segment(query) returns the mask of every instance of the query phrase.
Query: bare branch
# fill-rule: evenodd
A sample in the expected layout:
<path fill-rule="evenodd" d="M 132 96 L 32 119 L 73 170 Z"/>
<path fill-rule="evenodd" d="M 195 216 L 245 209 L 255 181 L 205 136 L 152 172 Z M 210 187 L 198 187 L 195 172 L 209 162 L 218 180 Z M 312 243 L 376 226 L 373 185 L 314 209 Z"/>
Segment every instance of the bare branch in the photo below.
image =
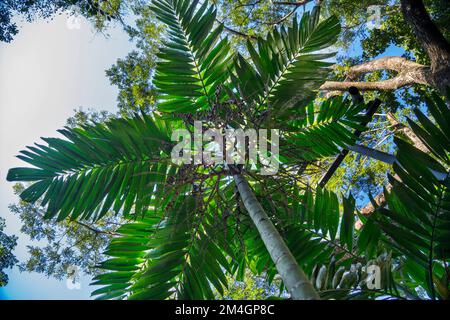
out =
<path fill-rule="evenodd" d="M 94 227 L 88 224 L 82 223 L 84 222 L 76 221 L 77 220 L 73 221 L 73 222 L 91 231 L 96 234 L 105 234 L 113 236 L 117 236 L 121 235 L 117 233 L 116 232 L 106 231 L 101 230 Z"/>
<path fill-rule="evenodd" d="M 293 9 L 288 13 L 284 16 L 278 20 L 274 22 L 268 22 L 265 24 L 272 25 L 277 25 L 283 23 L 285 21 L 295 13 L 298 8 L 299 7 L 296 7 Z"/>
<path fill-rule="evenodd" d="M 342 82 L 336 81 L 326 81 L 320 88 L 321 91 L 347 91 L 351 86 L 363 91 L 374 90 L 395 90 L 407 86 L 415 84 L 420 84 L 430 86 L 434 85 L 430 81 L 430 68 L 428 67 L 406 59 L 401 57 L 385 57 L 351 67 L 348 72 L 346 80 Z M 358 76 L 378 70 L 388 70 L 397 72 L 396 76 L 390 79 L 372 82 L 354 81 Z"/>
<path fill-rule="evenodd" d="M 303 1 L 293 2 L 285 1 L 281 1 L 273 2 L 274 5 L 284 5 L 299 6 L 304 5 L 314 0 L 305 0 Z"/>
<path fill-rule="evenodd" d="M 225 30 L 228 31 L 228 32 L 247 39 L 257 40 L 257 37 L 252 35 L 249 35 L 231 28 L 227 26 L 222 22 L 220 20 L 216 19 L 216 20 L 219 24 L 223 24 Z"/>

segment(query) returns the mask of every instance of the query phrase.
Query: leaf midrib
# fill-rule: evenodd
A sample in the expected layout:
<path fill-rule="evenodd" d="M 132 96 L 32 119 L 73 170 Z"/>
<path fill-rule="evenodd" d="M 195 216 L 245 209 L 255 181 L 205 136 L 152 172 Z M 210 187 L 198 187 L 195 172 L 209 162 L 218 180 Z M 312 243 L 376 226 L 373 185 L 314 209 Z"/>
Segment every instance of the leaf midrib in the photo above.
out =
<path fill-rule="evenodd" d="M 293 54 L 293 58 L 292 59 L 288 59 L 288 63 L 285 67 L 284 65 L 284 70 L 281 72 L 279 76 L 277 76 L 269 90 L 268 89 L 267 94 L 264 98 L 264 103 L 268 103 L 270 96 L 273 91 L 279 84 L 280 79 L 285 75 L 290 68 L 296 59 L 297 60 L 301 55 L 301 51 L 303 50 L 310 39 L 312 35 L 317 29 L 318 24 L 316 24 L 313 29 L 305 40 L 302 46 L 298 48 L 297 52 Z M 280 54 L 283 54 L 283 51 L 280 50 Z M 300 28 L 299 31 L 300 33 Z"/>
<path fill-rule="evenodd" d="M 188 35 L 187 30 L 185 30 L 182 24 L 177 12 L 176 12 L 175 8 L 172 7 L 173 14 L 182 33 L 184 39 L 188 45 L 189 52 L 188 52 L 194 64 L 196 74 L 198 79 L 201 83 L 201 88 L 202 86 L 203 93 L 207 99 L 209 107 L 210 106 L 211 108 L 211 103 L 209 97 L 207 93 L 206 86 L 199 67 L 199 62 L 197 58 L 195 56 L 191 41 L 189 39 Z"/>

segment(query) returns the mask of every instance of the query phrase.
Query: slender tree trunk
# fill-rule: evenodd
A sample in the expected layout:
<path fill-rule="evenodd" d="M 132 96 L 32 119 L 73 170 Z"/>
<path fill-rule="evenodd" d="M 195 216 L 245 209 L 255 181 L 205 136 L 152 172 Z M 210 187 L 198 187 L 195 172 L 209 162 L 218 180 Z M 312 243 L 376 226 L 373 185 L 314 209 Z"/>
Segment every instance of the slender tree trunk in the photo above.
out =
<path fill-rule="evenodd" d="M 239 174 L 235 174 L 234 179 L 243 202 L 263 241 L 284 283 L 291 295 L 292 299 L 299 300 L 318 300 L 319 296 L 304 272 L 300 267 L 292 254 L 279 233 L 260 204 L 249 185 L 243 176 Z"/>

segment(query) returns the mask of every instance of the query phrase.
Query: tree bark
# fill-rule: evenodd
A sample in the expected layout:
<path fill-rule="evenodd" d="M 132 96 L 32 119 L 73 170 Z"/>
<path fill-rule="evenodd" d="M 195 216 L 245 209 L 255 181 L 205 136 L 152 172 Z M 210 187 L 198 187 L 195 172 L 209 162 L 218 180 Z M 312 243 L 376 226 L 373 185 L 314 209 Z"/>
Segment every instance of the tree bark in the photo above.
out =
<path fill-rule="evenodd" d="M 328 81 L 324 83 L 320 89 L 329 92 L 327 96 L 337 95 L 353 86 L 361 90 L 394 90 L 415 84 L 420 84 L 434 87 L 439 90 L 445 96 L 450 85 L 450 44 L 443 35 L 431 19 L 422 1 L 420 0 L 401 0 L 401 7 L 402 13 L 406 21 L 412 28 L 418 42 L 425 50 L 431 62 L 431 66 L 424 66 L 400 57 L 387 57 L 379 59 L 357 66 L 351 67 L 347 79 L 343 82 Z M 358 76 L 367 73 L 372 72 L 377 70 L 392 70 L 397 72 L 397 76 L 383 81 L 365 82 L 352 81 Z"/>
<path fill-rule="evenodd" d="M 235 174 L 234 179 L 245 207 L 256 227 L 286 287 L 291 295 L 292 299 L 299 300 L 318 300 L 319 296 L 304 272 L 300 267 L 292 254 L 279 233 L 258 201 L 248 183 L 243 176 L 239 174 Z"/>
<path fill-rule="evenodd" d="M 433 86 L 431 79 L 430 67 L 419 64 L 401 57 L 384 57 L 372 61 L 351 67 L 350 68 L 347 75 L 346 81 L 341 82 L 335 81 L 326 81 L 320 88 L 321 91 L 347 91 L 349 88 L 354 87 L 362 91 L 375 90 L 395 90 L 407 86 L 415 84 L 421 84 L 429 86 Z M 389 70 L 397 72 L 396 76 L 390 79 L 379 81 L 370 82 L 358 81 L 352 81 L 358 77 L 358 76 L 378 70 Z"/>
<path fill-rule="evenodd" d="M 418 136 L 407 126 L 397 121 L 396 117 L 391 113 L 387 113 L 387 118 L 390 123 L 394 128 L 395 131 L 403 133 L 412 143 L 413 146 L 421 151 L 425 153 L 429 153 L 430 152 L 426 145 L 422 142 Z"/>
<path fill-rule="evenodd" d="M 424 5 L 422 0 L 401 0 L 401 8 L 404 18 L 412 28 L 418 41 L 426 51 L 431 61 L 431 68 L 432 80 L 435 86 L 440 90 L 442 94 L 446 94 L 446 90 L 450 85 L 450 44 L 443 35 L 431 19 Z"/>

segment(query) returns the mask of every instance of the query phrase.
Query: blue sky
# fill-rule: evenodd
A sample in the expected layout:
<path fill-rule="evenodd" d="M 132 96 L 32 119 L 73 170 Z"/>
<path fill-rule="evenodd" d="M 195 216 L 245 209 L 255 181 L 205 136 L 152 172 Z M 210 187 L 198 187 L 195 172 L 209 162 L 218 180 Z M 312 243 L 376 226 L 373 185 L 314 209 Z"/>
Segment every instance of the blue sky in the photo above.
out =
<path fill-rule="evenodd" d="M 16 201 L 11 184 L 6 182 L 6 175 L 9 168 L 24 165 L 14 156 L 26 146 L 38 141 L 41 136 L 55 136 L 57 130 L 63 126 L 67 118 L 73 115 L 73 109 L 81 107 L 116 112 L 117 89 L 109 84 L 104 72 L 119 58 L 125 57 L 133 48 L 121 26 L 107 30 L 108 36 L 93 31 L 89 22 L 81 19 L 80 29 L 74 28 L 65 15 L 60 15 L 49 21 L 38 20 L 32 23 L 20 23 L 21 27 L 20 32 L 10 44 L 0 43 L 0 208 L 0 216 L 6 219 L 7 223 L 6 233 L 19 235 L 19 240 L 15 253 L 18 258 L 23 260 L 26 256 L 26 245 L 30 243 L 28 238 L 20 233 L 19 219 L 9 212 L 8 205 Z M 10 283 L 5 287 L 0 289 L 0 299 L 87 299 L 91 290 L 88 286 L 89 279 L 83 279 L 80 290 L 69 290 L 64 282 L 60 282 L 35 273 L 20 273 L 16 268 L 9 273 Z"/>

